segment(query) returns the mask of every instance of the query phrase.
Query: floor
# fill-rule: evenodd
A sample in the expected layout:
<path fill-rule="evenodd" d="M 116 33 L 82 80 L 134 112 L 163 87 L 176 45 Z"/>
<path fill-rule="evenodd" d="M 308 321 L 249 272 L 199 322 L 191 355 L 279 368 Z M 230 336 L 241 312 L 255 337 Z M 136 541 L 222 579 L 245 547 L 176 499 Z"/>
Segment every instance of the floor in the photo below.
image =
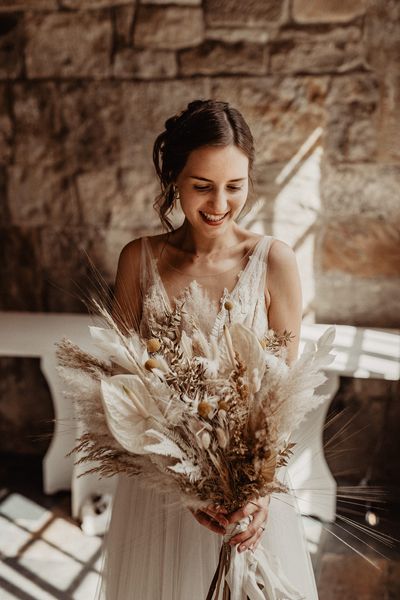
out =
<path fill-rule="evenodd" d="M 67 491 L 48 497 L 41 492 L 41 464 L 39 460 L 13 457 L 2 457 L 0 471 L 0 600 L 94 600 L 101 567 L 101 537 L 84 535 L 76 522 L 70 518 L 70 495 Z M 378 527 L 367 527 L 368 536 L 361 530 L 365 527 L 364 510 L 351 529 L 344 512 L 335 524 L 325 528 L 317 521 L 308 517 L 303 519 L 313 565 L 316 576 L 320 600 L 400 600 L 400 547 L 397 541 L 391 547 L 378 541 L 378 536 L 389 535 L 400 538 L 400 526 L 391 513 L 382 513 Z M 352 532 L 347 533 L 343 526 Z"/>

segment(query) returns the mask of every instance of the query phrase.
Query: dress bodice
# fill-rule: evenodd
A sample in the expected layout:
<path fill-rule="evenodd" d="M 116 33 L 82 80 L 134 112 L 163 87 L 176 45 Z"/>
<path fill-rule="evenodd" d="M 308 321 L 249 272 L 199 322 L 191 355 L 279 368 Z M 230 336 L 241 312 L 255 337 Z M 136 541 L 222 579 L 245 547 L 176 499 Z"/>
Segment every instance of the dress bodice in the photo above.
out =
<path fill-rule="evenodd" d="M 140 278 L 143 303 L 143 307 L 140 328 L 142 335 L 147 335 L 146 325 L 150 316 L 162 315 L 166 309 L 172 309 L 175 302 L 184 300 L 184 317 L 181 325 L 190 336 L 193 326 L 193 318 L 199 328 L 208 336 L 220 337 L 225 322 L 229 317 L 228 312 L 224 306 L 227 299 L 231 300 L 233 306 L 229 314 L 233 322 L 240 322 L 251 328 L 261 339 L 268 327 L 268 320 L 265 302 L 265 290 L 268 252 L 274 238 L 270 236 L 263 236 L 255 244 L 244 268 L 238 275 L 238 279 L 232 290 L 225 288 L 218 304 L 211 299 L 206 287 L 194 279 L 170 301 L 158 269 L 158 260 L 153 254 L 148 238 L 141 238 L 141 269 Z"/>

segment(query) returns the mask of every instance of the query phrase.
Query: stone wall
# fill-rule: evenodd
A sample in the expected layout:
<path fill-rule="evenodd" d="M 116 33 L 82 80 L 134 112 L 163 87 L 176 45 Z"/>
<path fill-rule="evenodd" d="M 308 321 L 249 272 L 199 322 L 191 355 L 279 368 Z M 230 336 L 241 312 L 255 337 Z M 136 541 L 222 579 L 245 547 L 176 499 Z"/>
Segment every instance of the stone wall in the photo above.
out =
<path fill-rule="evenodd" d="M 241 109 L 255 134 L 257 149 L 255 208 L 244 223 L 256 230 L 274 234 L 292 244 L 297 253 L 304 286 L 305 313 L 310 320 L 377 326 L 399 326 L 400 228 L 400 113 L 400 75 L 398 65 L 400 30 L 400 4 L 395 0 L 250 0 L 245 3 L 233 0 L 0 0 L 0 160 L 1 310 L 82 311 L 81 292 L 92 278 L 85 254 L 89 255 L 106 281 L 112 283 L 120 248 L 133 237 L 159 231 L 158 219 L 150 210 L 157 188 L 151 161 L 151 146 L 165 119 L 196 97 L 225 99 Z M 18 437 L 21 451 L 42 452 L 44 448 L 30 437 L 33 422 L 42 422 L 42 410 L 33 399 L 44 396 L 36 364 L 24 365 L 24 383 L 33 394 L 22 393 L 14 384 L 19 368 L 8 360 L 1 363 L 4 392 L 0 400 L 0 440 Z M 9 450 L 11 445 L 0 441 L 0 447 Z"/>

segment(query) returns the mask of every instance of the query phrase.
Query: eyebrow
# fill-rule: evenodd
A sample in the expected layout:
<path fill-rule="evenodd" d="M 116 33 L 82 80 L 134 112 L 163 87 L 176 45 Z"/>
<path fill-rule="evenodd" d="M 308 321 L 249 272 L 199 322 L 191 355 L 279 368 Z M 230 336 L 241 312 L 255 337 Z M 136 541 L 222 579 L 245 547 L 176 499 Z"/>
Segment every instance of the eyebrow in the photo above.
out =
<path fill-rule="evenodd" d="M 208 182 L 213 183 L 213 181 L 203 177 L 192 175 L 189 178 L 196 179 Z M 236 182 L 243 181 L 247 178 L 245 177 L 241 178 L 238 178 L 229 180 L 229 182 Z"/>

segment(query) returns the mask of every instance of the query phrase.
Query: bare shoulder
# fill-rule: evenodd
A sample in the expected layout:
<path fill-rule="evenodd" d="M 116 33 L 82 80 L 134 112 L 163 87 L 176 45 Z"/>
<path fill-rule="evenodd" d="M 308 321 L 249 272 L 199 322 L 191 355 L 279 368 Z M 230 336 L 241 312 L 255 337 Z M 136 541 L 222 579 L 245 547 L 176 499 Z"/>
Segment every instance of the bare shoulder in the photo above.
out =
<path fill-rule="evenodd" d="M 297 267 L 296 255 L 294 251 L 290 245 L 283 241 L 273 237 L 270 247 L 267 258 L 269 270 L 277 271 L 277 272 L 289 267 L 293 268 Z"/>

